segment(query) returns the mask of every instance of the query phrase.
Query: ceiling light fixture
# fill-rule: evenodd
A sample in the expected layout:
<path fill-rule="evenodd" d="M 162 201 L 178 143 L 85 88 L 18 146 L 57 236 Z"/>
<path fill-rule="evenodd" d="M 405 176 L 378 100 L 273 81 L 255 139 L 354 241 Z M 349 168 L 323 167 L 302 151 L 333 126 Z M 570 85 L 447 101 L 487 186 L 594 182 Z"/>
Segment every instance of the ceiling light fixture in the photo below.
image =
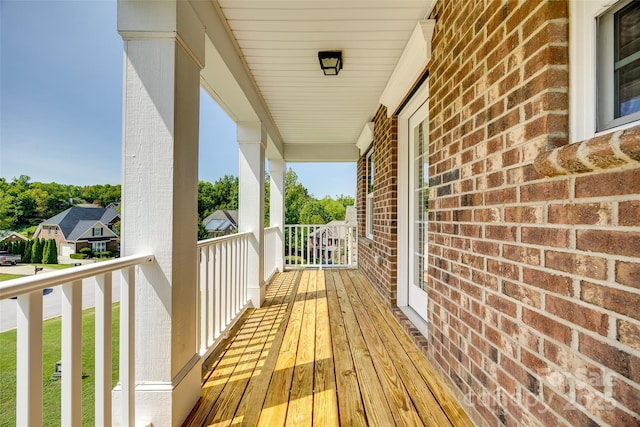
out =
<path fill-rule="evenodd" d="M 342 51 L 318 51 L 318 57 L 320 64 L 322 70 L 325 76 L 337 75 L 342 67 Z"/>

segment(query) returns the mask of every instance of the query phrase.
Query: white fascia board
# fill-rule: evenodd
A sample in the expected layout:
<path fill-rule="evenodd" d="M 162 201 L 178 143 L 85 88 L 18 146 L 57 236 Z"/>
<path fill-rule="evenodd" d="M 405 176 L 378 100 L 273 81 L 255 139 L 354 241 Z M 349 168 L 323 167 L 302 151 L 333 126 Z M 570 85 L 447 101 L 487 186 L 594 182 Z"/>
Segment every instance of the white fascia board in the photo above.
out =
<path fill-rule="evenodd" d="M 373 142 L 374 126 L 374 122 L 367 122 L 364 126 L 360 135 L 355 145 L 359 148 L 360 155 L 363 155 L 368 149 Z"/>
<path fill-rule="evenodd" d="M 396 110 L 428 63 L 431 57 L 431 41 L 436 22 L 434 19 L 420 20 L 414 30 L 380 98 L 380 104 L 387 106 L 387 116 L 391 117 Z"/>
<path fill-rule="evenodd" d="M 353 144 L 337 144 L 332 143 L 328 144 L 285 144 L 285 161 L 290 162 L 356 162 L 359 158 L 359 149 Z"/>
<path fill-rule="evenodd" d="M 236 45 L 217 5 L 212 2 L 195 0 L 191 2 L 199 18 L 205 24 L 205 32 L 221 62 L 218 66 L 223 65 L 231 76 L 231 80 L 226 79 L 222 81 L 215 80 L 206 71 L 202 73 L 202 80 L 207 81 L 205 86 L 212 96 L 235 121 L 254 121 L 256 116 L 258 120 L 262 122 L 271 138 L 276 149 L 279 153 L 283 153 L 283 139 L 245 63 L 241 58 Z M 208 55 L 205 64 L 205 69 L 217 64 L 210 64 Z M 240 101 L 235 100 L 239 91 L 244 99 Z M 224 88 L 230 84 L 233 88 Z M 249 105 L 250 109 L 245 108 Z"/>

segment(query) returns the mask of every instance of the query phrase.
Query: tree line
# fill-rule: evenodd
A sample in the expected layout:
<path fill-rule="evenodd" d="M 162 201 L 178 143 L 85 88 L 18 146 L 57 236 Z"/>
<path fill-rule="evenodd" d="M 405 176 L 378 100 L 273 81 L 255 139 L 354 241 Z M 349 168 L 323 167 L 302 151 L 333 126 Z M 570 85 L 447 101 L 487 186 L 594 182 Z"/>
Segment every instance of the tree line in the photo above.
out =
<path fill-rule="evenodd" d="M 29 236 L 33 234 L 38 224 L 78 203 L 91 203 L 106 207 L 109 203 L 121 201 L 121 186 L 108 184 L 87 186 L 67 185 L 54 183 L 31 182 L 29 176 L 23 175 L 10 181 L 0 177 L 0 230 L 8 230 L 17 231 Z M 321 199 L 315 198 L 299 180 L 297 175 L 292 169 L 288 169 L 285 178 L 285 224 L 323 224 L 335 220 L 345 220 L 346 207 L 354 204 L 354 197 L 341 195 L 334 199 L 328 196 Z M 218 209 L 238 210 L 239 181 L 237 176 L 227 175 L 212 183 L 200 180 L 198 187 L 199 238 L 205 238 L 207 234 L 201 221 Z M 269 200 L 270 182 L 267 174 L 265 184 L 265 226 L 269 224 Z"/>
<path fill-rule="evenodd" d="M 94 185 L 88 186 L 66 185 L 55 183 L 30 182 L 30 177 L 23 175 L 8 182 L 5 178 L 0 178 L 0 230 L 10 230 L 23 232 L 30 235 L 34 232 L 39 223 L 63 211 L 77 203 L 94 203 L 103 206 L 120 200 L 121 185 Z"/>
<path fill-rule="evenodd" d="M 25 241 L 23 240 L 11 242 L 0 242 L 0 250 L 4 250 L 14 254 L 20 254 L 23 263 L 44 264 L 58 264 L 57 249 L 57 245 L 55 239 L 50 239 L 36 238 Z"/>

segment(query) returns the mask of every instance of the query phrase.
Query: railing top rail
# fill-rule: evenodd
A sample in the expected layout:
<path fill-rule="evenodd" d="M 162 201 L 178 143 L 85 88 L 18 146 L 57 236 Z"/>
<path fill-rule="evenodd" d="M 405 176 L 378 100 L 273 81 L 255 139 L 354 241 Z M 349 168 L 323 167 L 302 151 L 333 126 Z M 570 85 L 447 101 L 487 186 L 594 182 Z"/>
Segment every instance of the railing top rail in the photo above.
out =
<path fill-rule="evenodd" d="M 197 247 L 200 248 L 208 245 L 225 241 L 234 240 L 246 237 L 253 234 L 252 232 L 244 232 L 235 234 L 212 238 L 204 240 L 197 241 Z"/>
<path fill-rule="evenodd" d="M 265 232 L 270 231 L 275 231 L 279 229 L 279 226 L 269 226 L 271 227 L 267 227 L 263 230 L 265 230 Z"/>
<path fill-rule="evenodd" d="M 27 293 L 91 277 L 144 263 L 154 262 L 155 257 L 151 254 L 145 254 L 141 255 L 133 255 L 93 264 L 88 264 L 67 269 L 18 278 L 7 281 L 0 284 L 0 300 L 15 297 Z"/>

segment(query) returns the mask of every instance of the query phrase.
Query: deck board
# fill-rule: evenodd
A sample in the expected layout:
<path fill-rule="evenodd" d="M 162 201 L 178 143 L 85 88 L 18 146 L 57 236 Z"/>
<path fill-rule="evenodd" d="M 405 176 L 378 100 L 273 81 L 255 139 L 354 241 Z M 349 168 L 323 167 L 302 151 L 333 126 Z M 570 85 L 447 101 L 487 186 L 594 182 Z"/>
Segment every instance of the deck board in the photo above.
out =
<path fill-rule="evenodd" d="M 440 382 L 428 361 L 402 329 L 363 275 L 358 270 L 305 270 L 281 273 L 271 283 L 264 306 L 249 313 L 244 323 L 221 351 L 217 353 L 204 379 L 202 397 L 185 422 L 185 426 L 223 425 L 270 426 L 389 426 L 393 425 L 462 426 L 473 425 L 460 406 Z"/>

